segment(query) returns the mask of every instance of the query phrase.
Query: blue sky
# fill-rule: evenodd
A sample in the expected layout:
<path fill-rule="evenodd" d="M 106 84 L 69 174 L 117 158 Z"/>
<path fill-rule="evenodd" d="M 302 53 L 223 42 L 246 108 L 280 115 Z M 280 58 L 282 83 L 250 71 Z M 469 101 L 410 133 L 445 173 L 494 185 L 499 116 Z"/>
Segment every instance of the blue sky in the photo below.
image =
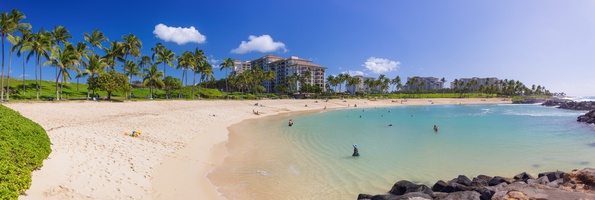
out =
<path fill-rule="evenodd" d="M 178 55 L 185 50 L 202 49 L 216 65 L 225 58 L 252 60 L 270 53 L 283 57 L 298 56 L 328 68 L 327 74 L 348 73 L 376 77 L 380 74 L 393 78 L 399 75 L 403 80 L 411 76 L 422 76 L 445 77 L 449 82 L 457 78 L 478 77 L 495 77 L 519 80 L 529 87 L 533 84 L 545 86 L 552 92 L 565 92 L 570 95 L 595 95 L 595 85 L 592 80 L 595 70 L 595 1 L 508 0 L 496 1 L 449 0 L 437 1 L 400 1 L 388 0 L 366 1 L 351 0 L 253 1 L 193 1 L 189 0 L 155 1 L 67 1 L 57 0 L 53 1 L 1 1 L 0 11 L 9 11 L 15 7 L 27 16 L 26 22 L 31 23 L 35 32 L 42 27 L 49 30 L 58 25 L 66 26 L 73 36 L 71 42 L 83 41 L 83 33 L 99 29 L 111 40 L 122 41 L 121 37 L 130 33 L 137 35 L 143 42 L 142 54 L 151 55 L 150 48 L 160 41 Z M 21 59 L 13 59 L 11 77 L 22 77 Z M 167 74 L 180 78 L 181 72 L 168 67 Z M 28 78 L 33 79 L 33 59 L 28 64 Z M 216 70 L 216 78 L 222 78 L 226 73 Z M 52 79 L 52 73 L 44 73 L 44 79 Z M 53 67 L 46 67 L 46 71 L 53 71 Z"/>

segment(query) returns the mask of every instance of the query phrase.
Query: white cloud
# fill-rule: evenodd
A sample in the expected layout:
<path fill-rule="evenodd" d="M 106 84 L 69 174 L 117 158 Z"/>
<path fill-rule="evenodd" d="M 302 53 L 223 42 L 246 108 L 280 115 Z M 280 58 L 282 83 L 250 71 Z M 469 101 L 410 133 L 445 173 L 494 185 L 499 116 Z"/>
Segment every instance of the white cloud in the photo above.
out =
<path fill-rule="evenodd" d="M 348 74 L 353 77 L 354 76 L 358 75 L 363 76 L 364 76 L 364 72 L 355 70 L 350 70 L 342 72 L 342 74 Z"/>
<path fill-rule="evenodd" d="M 249 37 L 249 41 L 242 41 L 240 45 L 236 48 L 231 50 L 231 53 L 240 54 L 248 53 L 249 52 L 253 51 L 257 51 L 262 53 L 271 52 L 279 50 L 283 50 L 283 52 L 286 52 L 285 44 L 281 42 L 274 42 L 271 36 L 267 35 L 263 35 L 259 36 L 250 35 Z"/>
<path fill-rule="evenodd" d="M 203 35 L 197 30 L 192 25 L 190 28 L 182 27 L 170 27 L 163 24 L 159 24 L 155 26 L 153 34 L 158 38 L 163 40 L 167 42 L 174 42 L 179 45 L 182 45 L 190 42 L 197 43 L 204 43 L 206 40 L 206 36 Z"/>
<path fill-rule="evenodd" d="M 213 56 L 214 55 L 209 55 L 208 58 L 209 63 L 215 68 L 219 68 L 218 64 L 219 62 L 220 61 Z"/>
<path fill-rule="evenodd" d="M 367 60 L 362 66 L 376 74 L 379 74 L 391 71 L 394 71 L 398 69 L 398 65 L 401 63 L 397 61 L 393 61 L 383 58 L 370 57 Z"/>

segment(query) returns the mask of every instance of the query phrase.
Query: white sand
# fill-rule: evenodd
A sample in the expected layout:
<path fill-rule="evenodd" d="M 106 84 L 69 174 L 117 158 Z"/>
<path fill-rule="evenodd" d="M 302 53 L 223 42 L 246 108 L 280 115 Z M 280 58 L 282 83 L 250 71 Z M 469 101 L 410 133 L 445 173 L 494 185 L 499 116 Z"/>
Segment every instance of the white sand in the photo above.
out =
<path fill-rule="evenodd" d="M 344 101 L 335 99 L 328 102 L 320 100 L 256 100 L 234 101 L 150 101 L 117 103 L 84 101 L 76 102 L 28 103 L 12 103 L 4 104 L 41 125 L 47 132 L 52 143 L 52 151 L 41 170 L 33 172 L 33 180 L 31 188 L 19 199 L 221 199 L 215 188 L 206 177 L 211 170 L 222 162 L 226 155 L 225 143 L 229 137 L 227 127 L 245 120 L 288 112 L 327 109 L 347 108 L 349 106 L 367 107 L 440 104 L 509 103 L 511 100 L 495 99 L 411 99 L 401 104 L 399 100 L 348 100 Z M 135 130 L 142 130 L 143 134 L 137 139 L 123 134 Z M 253 114 L 253 110 L 258 111 L 259 115 Z M 258 102 L 261 106 L 254 106 Z"/>

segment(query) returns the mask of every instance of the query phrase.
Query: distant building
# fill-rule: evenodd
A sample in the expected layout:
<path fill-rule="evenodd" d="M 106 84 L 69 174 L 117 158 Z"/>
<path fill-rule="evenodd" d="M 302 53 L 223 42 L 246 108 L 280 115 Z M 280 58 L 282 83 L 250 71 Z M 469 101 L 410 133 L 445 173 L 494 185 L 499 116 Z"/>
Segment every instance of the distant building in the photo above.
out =
<path fill-rule="evenodd" d="M 354 94 L 358 92 L 365 92 L 373 90 L 380 90 L 379 87 L 379 86 L 376 88 L 371 88 L 367 87 L 364 83 L 367 79 L 368 80 L 374 81 L 376 79 L 372 77 L 364 77 L 361 75 L 356 75 L 352 77 L 354 78 L 358 78 L 360 80 L 359 84 L 354 85 L 350 85 L 346 86 L 346 91 L 350 93 L 350 94 Z"/>
<path fill-rule="evenodd" d="M 408 76 L 407 81 L 413 81 L 413 79 L 417 79 L 417 83 L 413 85 L 410 86 L 405 84 L 404 86 L 404 90 L 438 90 L 443 89 L 444 84 L 445 83 L 439 80 L 441 79 L 434 77 L 423 77 L 415 76 L 413 77 L 409 77 Z M 423 82 L 423 88 L 419 88 L 419 83 L 420 83 Z"/>
<path fill-rule="evenodd" d="M 307 84 L 320 87 L 323 91 L 326 88 L 324 87 L 325 81 L 325 74 L 326 68 L 320 65 L 314 64 L 310 61 L 294 56 L 287 58 L 283 58 L 273 55 L 267 55 L 250 62 L 252 67 L 260 66 L 264 71 L 273 70 L 276 76 L 275 80 L 269 81 L 264 81 L 263 84 L 268 93 L 274 91 L 275 86 L 284 82 L 287 77 L 297 73 L 301 77 L 306 79 L 303 84 Z M 289 85 L 291 90 L 299 90 L 302 86 L 299 81 L 293 85 Z M 309 78 L 307 75 L 309 72 Z"/>
<path fill-rule="evenodd" d="M 471 78 L 464 78 L 456 79 L 460 82 L 459 83 L 457 86 L 454 81 L 452 82 L 451 83 L 451 89 L 459 89 L 466 88 L 466 85 L 475 80 L 477 81 L 477 85 L 473 87 L 469 88 L 475 90 L 479 88 L 480 86 L 484 86 L 485 87 L 491 85 L 497 85 L 499 81 L 499 79 L 494 77 L 483 78 L 473 77 Z"/>
<path fill-rule="evenodd" d="M 249 61 L 234 60 L 233 63 L 234 63 L 233 70 L 236 74 L 242 73 L 243 71 L 250 70 L 251 68 L 251 62 Z"/>

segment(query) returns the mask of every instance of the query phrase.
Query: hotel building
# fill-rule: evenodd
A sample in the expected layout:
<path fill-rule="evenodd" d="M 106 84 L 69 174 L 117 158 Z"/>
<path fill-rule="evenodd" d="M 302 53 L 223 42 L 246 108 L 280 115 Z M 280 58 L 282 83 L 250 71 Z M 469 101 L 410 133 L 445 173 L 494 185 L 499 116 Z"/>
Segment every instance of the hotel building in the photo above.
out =
<path fill-rule="evenodd" d="M 495 85 L 498 83 L 499 79 L 494 77 L 482 78 L 475 77 L 471 78 L 462 78 L 458 79 L 460 83 L 458 84 L 460 85 L 455 85 L 454 81 L 452 82 L 451 83 L 451 89 L 460 89 L 465 88 L 466 85 L 474 80 L 476 80 L 478 85 L 469 89 L 473 89 L 475 90 L 479 88 L 479 86 L 484 86 Z"/>
<path fill-rule="evenodd" d="M 417 89 L 424 90 L 439 90 L 443 88 L 444 84 L 439 78 L 433 77 L 423 77 L 415 76 L 413 77 L 409 77 L 408 76 L 407 81 L 413 81 L 413 79 L 417 79 L 418 80 L 417 84 L 416 84 L 409 86 L 405 84 L 404 86 L 404 90 L 419 90 Z M 419 84 L 420 82 L 424 82 L 423 88 L 419 88 Z"/>
<path fill-rule="evenodd" d="M 364 81 L 369 80 L 373 81 L 376 79 L 372 77 L 364 77 L 361 75 L 356 75 L 352 77 L 360 80 L 359 84 L 346 86 L 345 90 L 351 94 L 354 94 L 358 92 L 366 92 L 372 90 L 380 90 L 380 88 L 379 86 L 375 88 L 370 88 L 364 84 Z"/>
<path fill-rule="evenodd" d="M 285 81 L 286 77 L 296 74 L 304 78 L 308 78 L 303 82 L 306 84 L 320 87 L 324 92 L 325 88 L 325 72 L 327 68 L 313 63 L 311 61 L 293 56 L 285 58 L 273 55 L 267 55 L 249 62 L 251 67 L 260 66 L 265 72 L 271 70 L 275 72 L 276 78 L 273 80 L 264 81 L 262 85 L 266 88 L 267 92 L 273 92 L 276 85 L 282 84 Z M 299 91 L 302 86 L 298 80 L 295 84 L 289 89 Z M 306 75 L 309 70 L 310 76 L 306 77 Z"/>

